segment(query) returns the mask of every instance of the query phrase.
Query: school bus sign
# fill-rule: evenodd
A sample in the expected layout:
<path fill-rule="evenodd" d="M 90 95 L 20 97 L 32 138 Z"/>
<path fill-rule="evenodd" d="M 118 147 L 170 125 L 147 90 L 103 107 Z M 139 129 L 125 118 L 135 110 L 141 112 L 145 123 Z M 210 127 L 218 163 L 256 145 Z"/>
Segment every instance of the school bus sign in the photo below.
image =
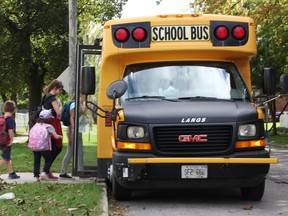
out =
<path fill-rule="evenodd" d="M 210 40 L 210 33 L 209 26 L 207 25 L 197 25 L 193 26 L 156 26 L 152 27 L 151 32 L 151 41 L 192 41 L 194 40 L 199 41 L 203 40 L 205 41 Z"/>

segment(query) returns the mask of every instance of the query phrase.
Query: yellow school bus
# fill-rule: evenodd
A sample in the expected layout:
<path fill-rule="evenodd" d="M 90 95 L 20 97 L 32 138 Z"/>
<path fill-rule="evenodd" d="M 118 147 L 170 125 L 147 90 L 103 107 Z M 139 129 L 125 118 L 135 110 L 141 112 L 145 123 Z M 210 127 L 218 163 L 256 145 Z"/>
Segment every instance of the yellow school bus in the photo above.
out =
<path fill-rule="evenodd" d="M 179 14 L 110 20 L 105 25 L 101 46 L 80 46 L 78 66 L 78 94 L 82 93 L 88 96 L 87 102 L 87 107 L 97 113 L 97 178 L 105 179 L 112 183 L 112 193 L 115 198 L 121 200 L 131 198 L 131 191 L 138 189 L 151 189 L 215 187 L 239 187 L 244 198 L 248 200 L 261 200 L 265 189 L 265 179 L 271 164 L 277 163 L 277 158 L 271 158 L 266 148 L 265 133 L 263 122 L 264 117 L 261 107 L 253 102 L 249 59 L 256 54 L 255 23 L 250 17 L 196 14 Z M 81 62 L 84 54 L 101 54 L 101 64 L 98 91 L 97 111 L 91 107 L 89 96 L 95 92 L 95 69 Z M 264 69 L 264 92 L 273 94 L 276 85 L 272 82 L 273 70 Z"/>

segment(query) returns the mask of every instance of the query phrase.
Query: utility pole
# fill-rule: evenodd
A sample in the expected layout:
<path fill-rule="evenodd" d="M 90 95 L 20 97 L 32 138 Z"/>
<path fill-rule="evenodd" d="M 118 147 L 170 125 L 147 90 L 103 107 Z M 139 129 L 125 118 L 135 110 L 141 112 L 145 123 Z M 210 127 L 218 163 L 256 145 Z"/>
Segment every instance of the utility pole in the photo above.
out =
<path fill-rule="evenodd" d="M 76 67 L 76 55 L 77 35 L 77 4 L 76 0 L 69 0 L 69 47 L 69 92 L 68 92 L 70 96 L 71 97 L 75 96 L 75 87 Z"/>

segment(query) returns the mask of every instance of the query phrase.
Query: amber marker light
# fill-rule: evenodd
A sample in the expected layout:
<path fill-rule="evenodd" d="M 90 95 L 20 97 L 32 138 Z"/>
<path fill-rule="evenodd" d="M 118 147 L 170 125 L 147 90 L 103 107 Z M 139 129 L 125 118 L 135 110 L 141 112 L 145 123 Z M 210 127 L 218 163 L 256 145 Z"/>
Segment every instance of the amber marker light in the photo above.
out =
<path fill-rule="evenodd" d="M 261 147 L 265 147 L 265 140 L 251 140 L 247 141 L 237 141 L 236 144 L 236 148 L 248 148 Z"/>
<path fill-rule="evenodd" d="M 143 143 L 127 142 L 117 142 L 117 148 L 123 150 L 144 150 L 148 151 L 151 150 L 151 144 L 149 143 Z"/>

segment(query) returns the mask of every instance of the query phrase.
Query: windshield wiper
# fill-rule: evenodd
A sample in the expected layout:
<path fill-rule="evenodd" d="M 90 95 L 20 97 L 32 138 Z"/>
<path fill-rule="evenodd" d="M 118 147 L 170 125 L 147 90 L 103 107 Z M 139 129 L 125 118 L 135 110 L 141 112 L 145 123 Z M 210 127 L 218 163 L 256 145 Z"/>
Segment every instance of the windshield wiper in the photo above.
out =
<path fill-rule="evenodd" d="M 225 99 L 213 97 L 199 96 L 194 96 L 192 97 L 181 97 L 177 99 L 180 100 L 196 100 L 200 99 L 209 100 L 220 100 L 231 101 L 231 99 Z"/>
<path fill-rule="evenodd" d="M 218 99 L 216 97 L 212 97 L 198 96 L 195 96 L 191 97 L 181 97 L 177 99 L 182 100 L 186 100 L 201 99 Z"/>
<path fill-rule="evenodd" d="M 176 102 L 176 100 L 168 99 L 163 96 L 153 96 L 143 95 L 145 96 L 140 96 L 136 97 L 126 98 L 125 101 L 135 100 L 140 99 L 156 99 L 170 101 Z"/>

